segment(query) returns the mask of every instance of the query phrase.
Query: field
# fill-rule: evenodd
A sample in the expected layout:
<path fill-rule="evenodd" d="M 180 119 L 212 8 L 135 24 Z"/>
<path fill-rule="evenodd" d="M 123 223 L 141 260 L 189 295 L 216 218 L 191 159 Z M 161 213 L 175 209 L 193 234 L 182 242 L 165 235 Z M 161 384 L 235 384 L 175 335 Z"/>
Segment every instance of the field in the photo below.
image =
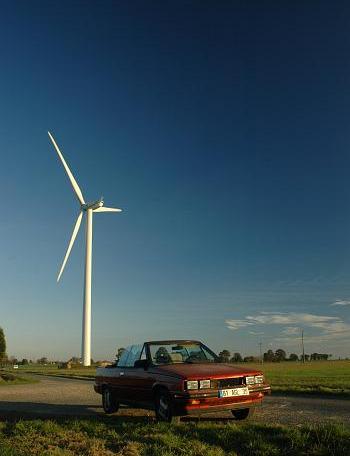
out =
<path fill-rule="evenodd" d="M 39 380 L 28 377 L 24 377 L 8 372 L 4 371 L 0 371 L 0 387 L 2 386 L 15 385 L 27 383 L 35 383 L 39 381 Z"/>
<path fill-rule="evenodd" d="M 45 365 L 47 366 L 39 365 L 29 365 L 24 367 L 20 366 L 20 372 L 31 374 L 39 374 L 55 376 L 60 377 L 65 377 L 83 379 L 94 379 L 95 377 L 96 367 L 82 367 L 84 366 L 68 369 L 60 369 L 55 365 Z"/>
<path fill-rule="evenodd" d="M 249 365 L 262 369 L 271 385 L 273 391 L 278 392 L 298 394 L 303 393 L 329 395 L 350 396 L 350 361 L 316 361 L 303 364 L 298 362 L 268 363 L 261 365 Z"/>
<path fill-rule="evenodd" d="M 289 394 L 318 394 L 329 395 L 350 396 L 350 361 L 315 361 L 303 364 L 298 362 L 266 363 L 262 365 L 250 364 L 245 364 L 241 366 L 261 368 L 271 385 L 273 391 Z M 39 373 L 47 375 L 63 376 L 81 378 L 94 378 L 96 369 L 92 367 L 86 368 L 59 369 L 55 366 L 29 366 L 21 369 L 22 371 L 30 373 Z"/>
<path fill-rule="evenodd" d="M 254 424 L 216 423 L 190 423 L 186 422 L 175 425 L 148 423 L 144 421 L 138 422 L 136 418 L 128 421 L 113 417 L 103 419 L 59 420 L 37 420 L 0 422 L 0 456 L 21 456 L 34 455 L 71 456 L 75 455 L 100 456 L 122 455 L 128 456 L 201 456 L 248 455 L 252 456 L 305 455 L 324 455 L 345 456 L 350 454 L 350 430 L 344 427 L 335 425 L 293 427 L 274 426 Z"/>

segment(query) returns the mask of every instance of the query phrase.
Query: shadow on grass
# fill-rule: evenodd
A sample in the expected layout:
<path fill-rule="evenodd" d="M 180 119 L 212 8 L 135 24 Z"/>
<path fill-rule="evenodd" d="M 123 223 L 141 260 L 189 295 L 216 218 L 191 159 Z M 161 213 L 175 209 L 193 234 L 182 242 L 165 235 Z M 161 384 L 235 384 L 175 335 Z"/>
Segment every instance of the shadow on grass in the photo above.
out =
<path fill-rule="evenodd" d="M 113 422 L 120 425 L 125 422 L 138 424 L 139 423 L 156 423 L 155 415 L 152 410 L 140 410 L 127 407 L 122 405 L 117 413 L 109 415 L 105 414 L 101 405 L 92 404 L 88 405 L 72 404 L 59 404 L 31 402 L 22 402 L 0 401 L 0 421 L 11 421 L 41 419 L 50 419 L 56 421 L 60 421 L 70 419 L 83 419 L 87 420 L 92 419 L 97 419 L 105 423 L 109 423 Z M 200 415 L 186 416 L 179 418 L 180 422 L 189 423 L 220 423 L 237 422 L 237 420 L 230 415 L 225 416 L 204 416 Z"/>
<path fill-rule="evenodd" d="M 80 416 L 62 413 L 67 410 L 67 406 L 56 405 L 56 410 L 60 412 L 60 416 L 49 416 L 49 421 L 42 420 L 43 415 L 33 414 L 30 410 L 25 413 L 21 412 L 5 418 L 0 412 L 1 419 L 5 422 L 1 432 L 11 440 L 19 435 L 35 433 L 40 434 L 53 442 L 63 432 L 73 432 L 86 440 L 87 447 L 90 439 L 102 438 L 106 448 L 117 453 L 132 441 L 142 449 L 142 454 L 148 456 L 189 454 L 193 455 L 204 454 L 219 455 L 223 453 L 263 456 L 296 455 L 300 454 L 309 455 L 328 455 L 344 456 L 350 454 L 350 433 L 348 429 L 332 426 L 318 426 L 289 427 L 237 422 L 232 418 L 225 418 L 220 421 L 216 418 L 186 418 L 180 424 L 155 423 L 154 416 L 106 415 L 101 414 L 99 408 L 92 417 L 90 406 L 74 406 L 74 412 L 80 411 Z M 43 407 L 47 404 L 26 403 L 27 408 Z M 67 434 L 67 441 L 70 442 L 71 434 Z"/>
<path fill-rule="evenodd" d="M 238 426 L 199 426 L 193 430 L 196 437 L 202 442 L 208 445 L 219 447 L 225 452 L 230 452 L 234 451 L 240 454 L 266 454 L 270 455 L 289 454 L 289 450 L 293 445 L 290 444 L 290 438 L 288 435 L 288 431 L 281 427 L 275 426 L 267 427 L 262 425 L 249 424 L 245 423 Z M 190 430 L 184 428 L 176 430 L 185 438 L 189 438 Z"/>
<path fill-rule="evenodd" d="M 225 425 L 218 423 L 214 424 L 207 421 L 199 424 L 187 426 L 181 425 L 174 428 L 173 433 L 181 437 L 183 441 L 193 442 L 198 441 L 212 448 L 220 448 L 224 453 L 244 455 L 268 456 L 293 455 L 313 455 L 317 454 L 321 455 L 348 456 L 350 452 L 350 431 L 344 427 L 334 425 L 293 427 L 246 423 L 229 423 Z"/>

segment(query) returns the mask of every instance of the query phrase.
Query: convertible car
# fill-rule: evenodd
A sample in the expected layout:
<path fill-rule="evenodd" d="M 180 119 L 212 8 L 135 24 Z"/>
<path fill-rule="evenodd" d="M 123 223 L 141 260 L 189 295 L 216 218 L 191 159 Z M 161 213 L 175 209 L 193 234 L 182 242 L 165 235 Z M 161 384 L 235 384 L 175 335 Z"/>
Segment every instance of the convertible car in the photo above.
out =
<path fill-rule="evenodd" d="M 118 411 L 119 404 L 154 409 L 158 420 L 171 422 L 173 417 L 212 411 L 231 410 L 234 417 L 239 420 L 248 418 L 256 405 L 260 404 L 265 394 L 270 393 L 270 386 L 266 384 L 262 371 L 220 363 L 216 354 L 199 341 L 189 340 L 148 341 L 140 345 L 132 345 L 125 350 L 120 358 L 115 364 L 102 368 L 97 368 L 94 388 L 97 393 L 101 394 L 104 411 L 109 414 Z"/>

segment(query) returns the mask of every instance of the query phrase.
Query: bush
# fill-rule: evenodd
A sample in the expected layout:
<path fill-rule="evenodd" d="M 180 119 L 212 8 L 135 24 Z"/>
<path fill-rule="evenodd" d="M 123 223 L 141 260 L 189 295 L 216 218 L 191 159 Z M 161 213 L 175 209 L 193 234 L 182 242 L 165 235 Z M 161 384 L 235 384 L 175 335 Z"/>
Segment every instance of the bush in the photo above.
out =
<path fill-rule="evenodd" d="M 3 380 L 7 382 L 9 381 L 13 381 L 16 380 L 16 376 L 12 374 L 8 373 L 1 373 L 0 376 L 2 379 Z"/>

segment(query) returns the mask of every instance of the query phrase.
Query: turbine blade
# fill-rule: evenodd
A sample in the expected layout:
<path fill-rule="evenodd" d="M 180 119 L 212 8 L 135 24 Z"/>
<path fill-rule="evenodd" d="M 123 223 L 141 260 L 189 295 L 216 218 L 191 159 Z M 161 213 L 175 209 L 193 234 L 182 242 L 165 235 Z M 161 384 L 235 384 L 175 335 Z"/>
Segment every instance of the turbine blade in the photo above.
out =
<path fill-rule="evenodd" d="M 57 282 L 59 281 L 64 269 L 69 256 L 72 248 L 79 229 L 80 227 L 83 214 L 83 211 L 81 211 L 76 221 L 71 238 L 61 267 L 57 280 Z"/>
<path fill-rule="evenodd" d="M 62 163 L 69 178 L 72 185 L 74 191 L 81 205 L 85 204 L 85 203 L 81 190 L 78 185 L 66 162 L 53 137 L 49 131 L 48 134 L 53 144 Z"/>
<path fill-rule="evenodd" d="M 103 206 L 93 210 L 93 212 L 121 212 L 122 210 L 123 209 L 113 208 Z"/>

